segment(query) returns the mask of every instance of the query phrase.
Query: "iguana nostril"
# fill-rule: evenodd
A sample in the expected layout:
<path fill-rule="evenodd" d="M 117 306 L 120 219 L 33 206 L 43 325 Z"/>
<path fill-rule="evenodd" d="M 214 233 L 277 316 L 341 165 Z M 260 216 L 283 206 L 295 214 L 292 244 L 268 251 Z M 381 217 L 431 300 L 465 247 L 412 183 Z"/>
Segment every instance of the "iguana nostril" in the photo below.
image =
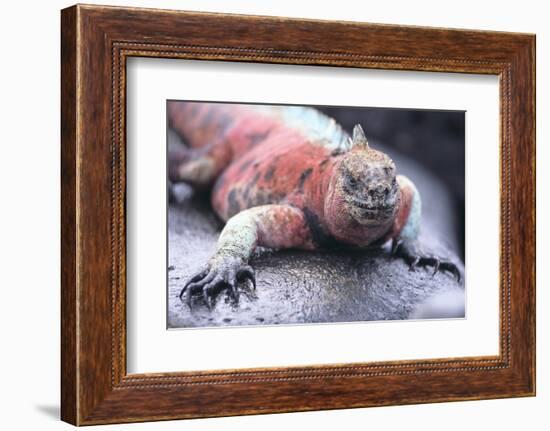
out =
<path fill-rule="evenodd" d="M 386 194 L 387 189 L 384 185 L 380 184 L 378 184 L 373 188 L 373 192 L 378 196 L 380 197 L 384 197 Z"/>

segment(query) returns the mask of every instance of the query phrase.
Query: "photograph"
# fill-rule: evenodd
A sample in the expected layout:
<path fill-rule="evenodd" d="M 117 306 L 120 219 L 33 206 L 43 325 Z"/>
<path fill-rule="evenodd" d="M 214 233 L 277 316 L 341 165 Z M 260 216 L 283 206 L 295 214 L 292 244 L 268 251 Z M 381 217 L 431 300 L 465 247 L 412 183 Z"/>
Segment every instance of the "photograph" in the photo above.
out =
<path fill-rule="evenodd" d="M 181 328 L 342 323 L 382 321 L 465 318 L 465 111 L 455 111 L 376 107 L 282 105 L 202 101 L 167 100 L 167 120 L 167 328 Z"/>

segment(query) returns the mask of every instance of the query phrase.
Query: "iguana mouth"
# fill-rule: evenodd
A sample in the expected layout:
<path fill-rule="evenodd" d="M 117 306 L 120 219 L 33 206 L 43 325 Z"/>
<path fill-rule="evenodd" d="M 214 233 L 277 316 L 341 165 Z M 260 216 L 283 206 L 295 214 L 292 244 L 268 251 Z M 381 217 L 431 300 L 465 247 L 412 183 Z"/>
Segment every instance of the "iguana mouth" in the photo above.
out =
<path fill-rule="evenodd" d="M 349 196 L 350 214 L 358 223 L 363 224 L 367 223 L 370 224 L 380 224 L 392 218 L 395 210 L 395 205 L 369 202 L 355 196 Z"/>
<path fill-rule="evenodd" d="M 392 212 L 394 208 L 394 205 L 388 205 L 390 204 L 382 205 L 373 205 L 369 202 L 363 199 L 351 195 L 350 199 L 352 204 L 368 213 L 379 213 Z"/>

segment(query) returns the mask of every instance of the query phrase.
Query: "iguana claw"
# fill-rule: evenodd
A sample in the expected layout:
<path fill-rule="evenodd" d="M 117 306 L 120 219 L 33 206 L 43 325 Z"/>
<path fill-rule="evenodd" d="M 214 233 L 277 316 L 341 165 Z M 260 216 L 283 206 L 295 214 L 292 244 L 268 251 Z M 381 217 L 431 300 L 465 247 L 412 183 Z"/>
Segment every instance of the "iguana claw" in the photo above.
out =
<path fill-rule="evenodd" d="M 461 278 L 461 274 L 457 266 L 452 261 L 441 259 L 433 255 L 427 255 L 421 252 L 413 241 L 401 240 L 394 240 L 392 246 L 392 252 L 395 256 L 403 258 L 409 265 L 410 270 L 414 271 L 416 267 L 434 266 L 432 276 L 441 271 L 446 271 L 450 273 L 460 282 Z"/>
<path fill-rule="evenodd" d="M 180 292 L 179 297 L 183 302 L 184 300 L 191 309 L 193 306 L 193 296 L 201 295 L 206 306 L 211 310 L 214 306 L 217 295 L 225 288 L 226 288 L 234 301 L 238 303 L 240 295 L 238 285 L 249 279 L 256 290 L 256 283 L 253 269 L 239 260 L 234 258 L 219 258 L 213 260 L 203 269 L 189 279 Z"/>
<path fill-rule="evenodd" d="M 246 265 L 239 270 L 237 274 L 237 277 L 239 281 L 243 281 L 250 280 L 252 284 L 254 290 L 256 290 L 256 282 L 255 278 L 254 271 L 250 266 Z"/>

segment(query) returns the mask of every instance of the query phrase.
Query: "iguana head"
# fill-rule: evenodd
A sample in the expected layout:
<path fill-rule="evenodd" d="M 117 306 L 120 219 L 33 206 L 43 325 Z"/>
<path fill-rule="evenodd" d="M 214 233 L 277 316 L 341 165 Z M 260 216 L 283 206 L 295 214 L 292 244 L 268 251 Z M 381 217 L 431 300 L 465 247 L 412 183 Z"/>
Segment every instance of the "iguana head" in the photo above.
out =
<path fill-rule="evenodd" d="M 360 125 L 356 125 L 353 131 L 352 148 L 343 155 L 334 172 L 334 176 L 331 180 L 331 192 L 326 203 L 325 211 L 331 212 L 333 217 L 345 217 L 350 216 L 358 224 L 375 228 L 386 226 L 393 221 L 398 207 L 400 194 L 396 178 L 396 170 L 393 161 L 384 153 L 370 148 L 364 133 Z"/>

